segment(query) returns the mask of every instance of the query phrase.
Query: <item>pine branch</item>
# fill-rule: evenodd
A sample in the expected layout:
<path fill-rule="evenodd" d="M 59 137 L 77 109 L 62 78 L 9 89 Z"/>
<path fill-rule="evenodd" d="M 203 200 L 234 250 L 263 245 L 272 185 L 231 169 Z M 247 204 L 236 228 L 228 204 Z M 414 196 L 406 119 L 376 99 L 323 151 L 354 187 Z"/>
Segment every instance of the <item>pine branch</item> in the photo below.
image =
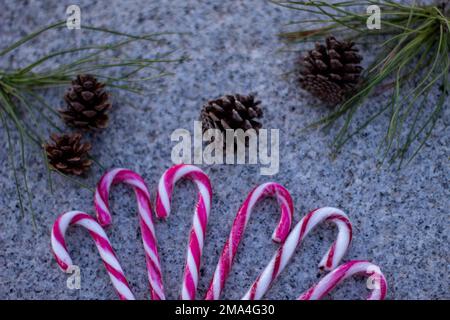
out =
<path fill-rule="evenodd" d="M 336 124 L 338 119 L 346 117 L 334 140 L 333 147 L 335 152 L 339 152 L 352 136 L 369 126 L 372 121 L 388 111 L 389 115 L 385 137 L 380 143 L 383 154 L 382 159 L 389 159 L 390 164 L 398 161 L 400 167 L 404 162 L 409 163 L 424 146 L 443 110 L 448 104 L 450 33 L 449 5 L 444 2 L 429 6 L 404 5 L 391 1 L 379 1 L 368 0 L 335 2 L 327 1 L 271 1 L 278 5 L 302 12 L 306 12 L 312 18 L 307 21 L 312 26 L 280 34 L 281 38 L 290 43 L 319 40 L 335 32 L 349 39 L 360 39 L 364 37 L 374 37 L 372 43 L 376 48 L 380 48 L 373 62 L 363 75 L 364 80 L 358 91 L 341 104 L 330 114 L 315 122 L 310 126 L 328 126 Z M 354 118 L 357 112 L 368 109 L 362 107 L 367 98 L 378 88 L 392 92 L 390 101 L 373 113 L 363 124 L 352 131 Z M 364 9 L 370 5 L 378 5 L 382 11 L 381 30 L 367 30 L 366 23 L 369 16 Z M 429 92 L 440 87 L 443 89 L 437 105 L 430 112 L 431 100 Z M 290 28 L 304 24 L 300 21 L 288 24 Z M 410 154 L 410 150 L 415 144 L 419 146 Z"/>
<path fill-rule="evenodd" d="M 172 74 L 164 69 L 166 65 L 182 62 L 185 58 L 174 57 L 173 51 L 156 54 L 152 57 L 145 57 L 117 56 L 117 50 L 124 49 L 133 44 L 144 42 L 148 42 L 152 45 L 157 46 L 165 36 L 173 35 L 175 33 L 163 32 L 138 35 L 92 26 L 86 26 L 82 28 L 95 35 L 100 36 L 104 33 L 112 35 L 114 40 L 107 44 L 90 44 L 49 53 L 24 66 L 14 70 L 0 70 L 0 116 L 2 127 L 6 132 L 9 156 L 22 215 L 29 208 L 34 222 L 34 217 L 32 205 L 32 192 L 29 187 L 28 169 L 26 162 L 26 156 L 27 144 L 39 148 L 47 173 L 49 189 L 53 192 L 52 174 L 55 170 L 50 167 L 45 150 L 41 149 L 45 139 L 50 133 L 40 133 L 42 127 L 41 123 L 45 123 L 58 132 L 63 130 L 54 119 L 60 115 L 47 103 L 44 89 L 66 86 L 79 74 L 85 74 L 89 73 L 100 78 L 107 79 L 107 85 L 115 90 L 121 90 L 130 93 L 142 94 L 145 82 Z M 0 50 L 0 58 L 15 52 L 32 40 L 37 39 L 47 31 L 65 29 L 65 20 L 44 27 L 22 38 L 5 48 Z M 88 186 L 82 182 L 56 171 L 60 175 L 82 187 L 92 191 L 92 187 Z M 19 151 L 14 147 L 16 143 L 12 134 L 10 126 L 19 133 Z M 99 160 L 91 155 L 91 160 L 102 168 Z M 62 59 L 68 62 L 62 63 L 55 63 L 56 59 Z M 29 120 L 23 119 L 22 114 L 30 115 Z M 16 163 L 16 155 L 19 155 L 20 163 Z M 25 191 L 25 198 L 21 185 Z M 27 205 L 23 202 L 27 198 Z"/>

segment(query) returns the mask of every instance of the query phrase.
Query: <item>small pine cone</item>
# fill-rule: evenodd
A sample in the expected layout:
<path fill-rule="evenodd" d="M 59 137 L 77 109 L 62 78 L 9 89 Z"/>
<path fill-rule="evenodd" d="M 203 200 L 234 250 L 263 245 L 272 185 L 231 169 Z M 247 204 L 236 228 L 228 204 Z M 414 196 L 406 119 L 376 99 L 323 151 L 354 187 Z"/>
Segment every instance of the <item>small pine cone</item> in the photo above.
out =
<path fill-rule="evenodd" d="M 95 77 L 91 75 L 78 75 L 75 80 L 72 81 L 72 85 L 67 91 L 64 96 L 67 106 L 65 110 L 58 110 L 65 123 L 74 127 L 86 130 L 91 129 L 106 128 L 108 123 L 108 116 L 107 112 L 111 109 L 112 104 L 109 100 L 109 95 L 103 89 L 105 85 L 97 81 Z"/>
<path fill-rule="evenodd" d="M 242 129 L 245 131 L 249 129 L 255 129 L 257 132 L 263 125 L 254 119 L 262 117 L 263 113 L 261 108 L 259 106 L 261 102 L 256 100 L 254 95 L 248 95 L 246 96 L 237 94 L 235 95 L 226 95 L 214 100 L 209 101 L 203 106 L 200 117 L 202 124 L 203 132 L 209 129 L 219 129 L 222 133 L 227 129 Z"/>
<path fill-rule="evenodd" d="M 315 43 L 315 49 L 308 52 L 301 62 L 303 69 L 301 72 L 300 83 L 303 88 L 308 91 L 321 100 L 332 106 L 336 105 L 342 102 L 348 95 L 354 91 L 360 80 L 360 75 L 363 69 L 359 64 L 363 60 L 362 56 L 358 54 L 358 49 L 354 47 L 355 43 L 346 41 L 341 42 L 332 37 L 327 37 L 325 46 L 319 43 Z"/>
<path fill-rule="evenodd" d="M 78 133 L 74 134 L 64 134 L 60 136 L 56 134 L 51 135 L 51 141 L 47 142 L 44 146 L 50 166 L 59 171 L 65 174 L 80 175 L 84 174 L 89 169 L 92 164 L 92 160 L 88 159 L 88 152 L 91 148 L 91 143 L 82 143 L 81 140 L 82 136 Z"/>

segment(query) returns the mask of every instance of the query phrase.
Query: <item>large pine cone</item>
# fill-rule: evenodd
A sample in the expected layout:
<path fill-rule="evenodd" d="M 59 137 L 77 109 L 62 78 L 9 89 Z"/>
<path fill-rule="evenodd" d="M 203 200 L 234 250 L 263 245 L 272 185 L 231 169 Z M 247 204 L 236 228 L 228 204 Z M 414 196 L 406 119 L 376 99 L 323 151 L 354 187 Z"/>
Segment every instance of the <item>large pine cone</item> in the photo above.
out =
<path fill-rule="evenodd" d="M 330 105 L 336 105 L 343 101 L 348 95 L 354 91 L 360 79 L 360 74 L 363 69 L 359 64 L 362 60 L 362 56 L 357 53 L 359 50 L 354 47 L 355 43 L 346 41 L 341 42 L 332 37 L 326 38 L 326 46 L 316 42 L 315 49 L 308 52 L 301 62 L 303 68 L 300 79 L 301 86 L 318 98 Z"/>
<path fill-rule="evenodd" d="M 207 102 L 203 107 L 200 118 L 202 122 L 203 131 L 210 129 L 218 129 L 223 132 L 227 129 L 242 129 L 245 131 L 249 129 L 255 129 L 257 132 L 262 126 L 262 124 L 254 119 L 262 117 L 263 113 L 259 106 L 262 101 L 256 101 L 254 95 L 237 95 L 226 95 L 214 100 Z"/>
<path fill-rule="evenodd" d="M 44 146 L 50 166 L 59 171 L 65 174 L 80 175 L 84 174 L 89 169 L 93 162 L 88 157 L 88 152 L 91 148 L 91 143 L 82 143 L 81 140 L 82 136 L 78 133 L 74 134 L 64 134 L 60 136 L 53 134 L 51 136 L 51 141 L 45 144 Z"/>
<path fill-rule="evenodd" d="M 103 89 L 105 85 L 97 81 L 95 77 L 91 75 L 78 75 L 75 80 L 72 81 L 72 85 L 65 94 L 64 97 L 68 107 L 64 110 L 59 110 L 60 114 L 67 125 L 83 129 L 91 129 L 106 128 L 108 121 L 108 112 L 112 106 L 109 100 L 109 96 Z"/>

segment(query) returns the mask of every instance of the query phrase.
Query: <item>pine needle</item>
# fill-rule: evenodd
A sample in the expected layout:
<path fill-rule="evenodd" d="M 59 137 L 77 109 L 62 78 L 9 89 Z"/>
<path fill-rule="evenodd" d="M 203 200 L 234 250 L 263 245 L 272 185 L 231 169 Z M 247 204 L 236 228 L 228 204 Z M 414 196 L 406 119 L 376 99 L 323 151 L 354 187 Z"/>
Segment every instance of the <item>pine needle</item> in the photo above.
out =
<path fill-rule="evenodd" d="M 380 1 L 367 0 L 334 2 L 328 1 L 271 1 L 276 4 L 291 9 L 308 13 L 308 23 L 312 27 L 287 32 L 280 34 L 281 38 L 291 43 L 320 40 L 332 33 L 357 41 L 364 37 L 373 37 L 372 45 L 379 49 L 374 60 L 363 75 L 363 81 L 356 93 L 345 101 L 330 114 L 310 125 L 310 127 L 322 126 L 327 127 L 336 124 L 338 119 L 345 117 L 336 136 L 333 144 L 334 152 L 339 152 L 349 139 L 366 127 L 383 113 L 389 112 L 386 134 L 380 145 L 382 152 L 382 162 L 389 158 L 389 163 L 399 162 L 399 168 L 404 163 L 409 164 L 424 146 L 443 110 L 448 104 L 449 87 L 448 75 L 450 71 L 450 28 L 449 5 L 442 1 L 439 5 L 421 6 L 400 4 L 390 0 Z M 362 107 L 367 98 L 377 89 L 392 90 L 391 99 L 355 130 L 351 131 L 353 120 L 357 111 L 368 109 Z M 366 23 L 369 16 L 364 10 L 370 5 L 378 5 L 381 10 L 381 30 L 367 30 Z M 431 103 L 429 92 L 439 87 L 444 88 L 436 106 L 429 111 Z M 290 28 L 302 25 L 306 21 L 299 21 L 288 24 Z M 410 149 L 417 146 L 411 154 Z"/>
<path fill-rule="evenodd" d="M 27 145 L 38 147 L 47 172 L 48 188 L 53 192 L 52 172 L 56 172 L 68 180 L 93 192 L 93 188 L 78 180 L 54 170 L 49 164 L 46 153 L 42 146 L 50 132 L 40 132 L 42 128 L 41 123 L 45 123 L 58 132 L 64 131 L 53 118 L 60 117 L 58 113 L 47 101 L 45 94 L 47 89 L 67 86 L 77 75 L 90 73 L 99 78 L 105 79 L 109 88 L 139 94 L 145 90 L 144 83 L 173 74 L 165 69 L 166 65 L 185 61 L 184 57 L 178 58 L 174 57 L 174 50 L 155 54 L 148 57 L 134 57 L 121 55 L 117 56 L 117 49 L 123 49 L 132 44 L 148 41 L 151 45 L 158 46 L 162 39 L 175 33 L 165 32 L 151 33 L 139 35 L 93 26 L 84 25 L 83 29 L 100 36 L 104 33 L 112 35 L 114 40 L 106 44 L 89 44 L 48 53 L 32 62 L 15 70 L 0 70 L 0 115 L 2 126 L 6 132 L 8 143 L 8 151 L 22 215 L 29 209 L 35 226 L 34 211 L 32 204 L 32 191 L 29 187 L 28 168 L 26 160 Z M 66 21 L 60 21 L 44 27 L 22 38 L 5 48 L 0 50 L 0 58 L 13 53 L 18 49 L 48 31 L 65 28 Z M 11 133 L 10 124 L 18 133 L 20 166 L 16 162 L 15 142 Z M 103 170 L 105 169 L 97 158 L 91 155 L 91 159 Z M 56 59 L 62 59 L 69 62 L 61 63 L 55 63 Z M 21 114 L 29 114 L 29 120 L 25 119 Z M 21 193 L 22 187 L 25 192 L 26 197 Z M 19 169 L 21 174 L 19 179 Z"/>

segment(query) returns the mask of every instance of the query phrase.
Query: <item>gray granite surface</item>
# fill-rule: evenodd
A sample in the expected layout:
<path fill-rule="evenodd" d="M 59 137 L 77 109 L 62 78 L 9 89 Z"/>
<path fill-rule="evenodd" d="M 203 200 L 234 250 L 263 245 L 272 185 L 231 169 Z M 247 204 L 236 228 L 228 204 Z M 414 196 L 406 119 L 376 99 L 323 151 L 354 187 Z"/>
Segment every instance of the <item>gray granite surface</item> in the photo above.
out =
<path fill-rule="evenodd" d="M 294 197 L 296 222 L 310 210 L 322 206 L 335 206 L 347 212 L 354 226 L 354 241 L 345 259 L 368 259 L 380 265 L 389 283 L 388 299 L 449 299 L 449 155 L 449 102 L 426 147 L 410 165 L 400 172 L 389 166 L 377 169 L 377 144 L 385 133 L 387 117 L 380 118 L 364 132 L 354 137 L 335 161 L 328 156 L 333 131 L 300 131 L 310 121 L 326 114 L 327 110 L 299 88 L 293 77 L 283 75 L 293 68 L 297 54 L 279 52 L 281 45 L 276 35 L 285 23 L 306 15 L 277 7 L 262 0 L 65 1 L 22 1 L 2 0 L 0 14 L 0 48 L 49 22 L 64 18 L 66 6 L 75 2 L 81 6 L 83 22 L 136 33 L 162 30 L 186 32 L 184 36 L 171 36 L 166 46 L 177 48 L 177 54 L 190 56 L 191 61 L 169 68 L 176 73 L 173 77 L 147 84 L 148 96 L 116 95 L 110 128 L 90 138 L 95 146 L 93 153 L 105 167 L 126 167 L 139 172 L 146 180 L 154 196 L 159 175 L 172 164 L 170 133 L 177 128 L 191 129 L 203 103 L 224 93 L 244 93 L 257 92 L 264 109 L 264 127 L 280 129 L 280 172 L 274 177 L 260 176 L 258 166 L 234 165 L 201 166 L 211 177 L 214 189 L 213 207 L 209 223 L 198 295 L 203 297 L 236 212 L 247 193 L 258 184 L 273 180 L 285 185 Z M 66 286 L 66 275 L 58 269 L 50 250 L 50 227 L 60 212 L 77 209 L 93 213 L 93 193 L 55 175 L 53 195 L 47 187 L 44 167 L 36 148 L 28 147 L 26 160 L 30 169 L 29 185 L 32 190 L 37 227 L 33 229 L 29 213 L 21 217 L 6 147 L 6 134 L 2 127 L 0 134 L 2 150 L 0 154 L 0 299 L 117 299 L 92 240 L 84 230 L 73 228 L 68 233 L 68 244 L 75 263 L 81 267 L 81 290 L 69 290 Z M 240 298 L 268 261 L 277 246 L 269 240 L 278 216 L 275 200 L 267 200 L 258 205 L 250 222 L 223 295 L 227 300 Z M 144 258 L 133 195 L 129 188 L 117 186 L 112 193 L 113 225 L 107 231 L 137 298 L 148 298 Z M 188 232 L 195 198 L 194 188 L 188 181 L 177 184 L 173 205 L 173 213 L 167 222 L 158 222 L 156 226 L 168 298 L 178 298 Z M 317 262 L 337 233 L 331 226 L 321 226 L 307 238 L 288 267 L 267 295 L 268 299 L 293 299 L 318 280 Z M 87 32 L 64 31 L 44 33 L 39 40 L 21 48 L 1 63 L 2 67 L 19 66 L 32 61 L 43 54 L 78 43 L 107 41 L 111 38 Z M 364 279 L 350 279 L 330 295 L 335 299 L 360 299 L 367 294 Z M 156 51 L 151 44 L 141 44 L 121 53 L 145 55 Z M 62 106 L 61 90 L 49 90 L 46 95 L 50 104 L 56 107 Z M 104 171 L 96 166 L 84 183 L 93 186 Z M 370 98 L 364 106 L 369 109 L 385 101 L 387 95 Z M 365 49 L 366 63 L 371 61 L 370 50 Z M 355 120 L 360 123 L 365 119 L 362 111 Z M 47 135 L 50 130 L 43 124 L 40 132 Z"/>

